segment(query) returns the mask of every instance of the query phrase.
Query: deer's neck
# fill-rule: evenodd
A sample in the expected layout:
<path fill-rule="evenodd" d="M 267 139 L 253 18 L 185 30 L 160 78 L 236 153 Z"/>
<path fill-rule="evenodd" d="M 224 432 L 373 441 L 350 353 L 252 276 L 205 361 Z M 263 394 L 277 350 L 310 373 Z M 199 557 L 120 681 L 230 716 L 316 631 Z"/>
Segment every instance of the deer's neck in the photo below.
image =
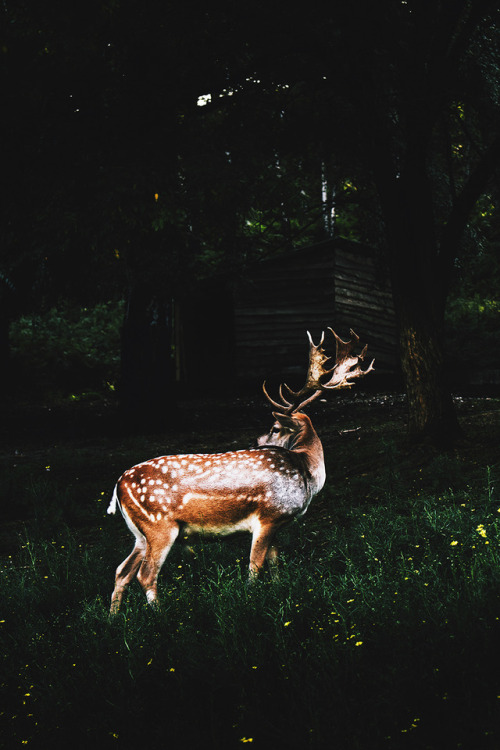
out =
<path fill-rule="evenodd" d="M 323 447 L 321 442 L 312 426 L 299 436 L 296 443 L 291 449 L 301 457 L 304 463 L 304 467 L 309 475 L 308 482 L 310 487 L 311 497 L 320 491 L 324 485 L 326 476 Z"/>

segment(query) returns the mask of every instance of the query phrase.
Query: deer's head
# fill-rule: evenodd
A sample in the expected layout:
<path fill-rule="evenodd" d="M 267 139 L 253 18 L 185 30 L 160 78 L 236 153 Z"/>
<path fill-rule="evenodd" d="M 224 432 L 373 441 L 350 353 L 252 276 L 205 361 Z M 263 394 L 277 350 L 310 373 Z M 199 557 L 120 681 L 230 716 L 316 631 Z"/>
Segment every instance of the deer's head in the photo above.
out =
<path fill-rule="evenodd" d="M 277 412 L 273 412 L 275 421 L 268 433 L 258 438 L 257 442 L 259 446 L 275 446 L 293 450 L 296 445 L 300 443 L 304 434 L 312 430 L 312 426 L 310 418 L 306 414 L 300 413 L 296 413 L 292 415 Z"/>

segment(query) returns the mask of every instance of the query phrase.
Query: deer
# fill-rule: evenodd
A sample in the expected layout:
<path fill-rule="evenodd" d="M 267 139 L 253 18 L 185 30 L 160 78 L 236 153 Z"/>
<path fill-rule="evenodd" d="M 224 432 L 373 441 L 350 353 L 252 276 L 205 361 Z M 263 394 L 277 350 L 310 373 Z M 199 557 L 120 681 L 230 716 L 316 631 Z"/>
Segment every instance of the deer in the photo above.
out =
<path fill-rule="evenodd" d="M 373 371 L 374 359 L 365 370 L 362 365 L 367 349 L 366 345 L 358 356 L 353 353 L 359 344 L 359 337 L 351 330 L 351 340 L 343 341 L 330 327 L 336 346 L 335 364 L 329 369 L 325 366 L 329 359 L 323 348 L 324 330 L 319 345 L 315 344 L 309 332 L 309 362 L 304 386 L 295 392 L 284 383 L 279 386 L 279 400 L 271 399 L 264 380 L 262 387 L 265 397 L 273 408 L 274 422 L 269 432 L 257 438 L 257 447 L 215 454 L 183 454 L 157 457 L 134 466 L 123 473 L 116 484 L 108 510 L 113 515 L 118 507 L 135 540 L 132 553 L 117 567 L 111 601 L 111 616 L 118 612 L 129 584 L 136 576 L 150 605 L 158 606 L 157 582 L 159 573 L 175 541 L 181 532 L 184 539 L 195 533 L 222 536 L 242 531 L 251 533 L 248 584 L 254 583 L 266 562 L 275 571 L 278 553 L 274 540 L 279 528 L 305 514 L 312 500 L 324 486 L 326 476 L 323 447 L 309 416 L 302 410 L 320 396 L 334 390 L 353 387 L 354 381 Z"/>

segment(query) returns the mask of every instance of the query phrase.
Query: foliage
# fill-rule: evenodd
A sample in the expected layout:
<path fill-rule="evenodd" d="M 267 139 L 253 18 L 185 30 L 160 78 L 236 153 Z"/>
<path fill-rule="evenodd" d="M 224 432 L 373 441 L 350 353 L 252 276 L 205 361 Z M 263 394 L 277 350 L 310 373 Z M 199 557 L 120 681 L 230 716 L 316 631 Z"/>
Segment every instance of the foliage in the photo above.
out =
<path fill-rule="evenodd" d="M 464 363 L 468 363 L 468 367 L 478 371 L 489 368 L 500 369 L 500 299 L 485 299 L 476 293 L 471 299 L 458 298 L 451 301 L 448 306 L 446 319 L 447 323 L 446 338 L 447 351 L 451 356 L 450 364 L 463 367 Z"/>
<path fill-rule="evenodd" d="M 200 743 L 209 748 L 252 742 L 255 747 L 271 748 L 283 742 L 293 747 L 322 747 L 333 734 L 338 748 L 362 748 L 374 742 L 379 746 L 440 748 L 445 744 L 493 748 L 498 739 L 495 663 L 498 652 L 498 514 L 482 495 L 431 498 L 411 507 L 409 519 L 388 508 L 347 514 L 348 534 L 331 526 L 319 536 L 316 553 L 288 553 L 279 584 L 263 583 L 253 591 L 246 590 L 238 570 L 218 545 L 188 564 L 173 553 L 161 590 L 165 608 L 158 614 L 146 611 L 140 592 L 133 592 L 123 613 L 110 623 L 107 617 L 107 590 L 113 559 L 109 531 L 99 530 L 90 548 L 69 533 L 44 541 L 25 540 L 21 554 L 3 563 L 0 587 L 5 605 L 1 623 L 3 739 L 36 746 L 50 739 L 52 746 L 88 747 L 89 741 L 103 747 L 163 746 L 166 737 L 173 748 Z M 463 499 L 467 511 L 449 504 Z"/>
<path fill-rule="evenodd" d="M 192 3 L 122 0 L 80 3 L 70 19 L 59 1 L 21 2 L 4 6 L 6 22 L 2 38 L 6 110 L 2 123 L 8 148 L 2 167 L 8 191 L 1 208 L 2 255 L 0 275 L 13 281 L 20 312 L 54 304 L 63 294 L 81 304 L 128 295 L 136 286 L 169 296 L 181 287 L 188 295 L 193 281 L 219 271 L 239 276 L 250 260 L 322 239 L 332 228 L 332 212 L 335 208 L 338 232 L 370 242 L 388 254 L 402 335 L 402 369 L 407 381 L 413 430 L 447 434 L 456 426 L 446 413 L 444 388 L 418 392 L 422 381 L 439 383 L 444 306 L 450 280 L 474 206 L 491 193 L 498 180 L 500 31 L 498 8 L 491 1 L 443 0 L 434 8 L 416 1 L 375 3 L 364 0 L 305 8 L 290 8 L 284 18 L 280 2 L 258 2 L 246 13 L 223 2 L 208 12 Z M 404 345 L 415 327 L 422 351 Z M 428 378 L 418 369 L 427 365 Z"/>
<path fill-rule="evenodd" d="M 457 262 L 454 271 L 454 277 L 446 311 L 445 341 L 450 366 L 460 369 L 464 367 L 478 371 L 487 368 L 500 369 L 500 272 L 498 230 L 496 215 L 498 199 L 493 195 L 485 195 L 478 204 L 466 238 L 466 252 Z"/>
<path fill-rule="evenodd" d="M 14 366 L 26 389 L 41 393 L 48 389 L 76 394 L 88 389 L 104 393 L 115 387 L 119 373 L 120 351 L 120 329 L 123 317 L 123 302 L 104 302 L 89 308 L 66 304 L 37 315 L 24 315 L 11 324 L 11 337 Z M 36 372 L 36 381 L 32 378 Z M 28 375 L 29 381 L 23 381 Z"/>

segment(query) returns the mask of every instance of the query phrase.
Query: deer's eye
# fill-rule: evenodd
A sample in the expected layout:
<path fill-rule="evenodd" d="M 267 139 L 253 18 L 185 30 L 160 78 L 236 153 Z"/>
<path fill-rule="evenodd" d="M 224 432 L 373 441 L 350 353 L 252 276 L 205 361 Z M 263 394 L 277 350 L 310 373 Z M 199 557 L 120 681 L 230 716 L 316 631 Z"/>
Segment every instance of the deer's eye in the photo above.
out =
<path fill-rule="evenodd" d="M 278 434 L 280 431 L 280 427 L 278 426 L 273 426 L 273 428 L 271 430 L 271 434 Z"/>

